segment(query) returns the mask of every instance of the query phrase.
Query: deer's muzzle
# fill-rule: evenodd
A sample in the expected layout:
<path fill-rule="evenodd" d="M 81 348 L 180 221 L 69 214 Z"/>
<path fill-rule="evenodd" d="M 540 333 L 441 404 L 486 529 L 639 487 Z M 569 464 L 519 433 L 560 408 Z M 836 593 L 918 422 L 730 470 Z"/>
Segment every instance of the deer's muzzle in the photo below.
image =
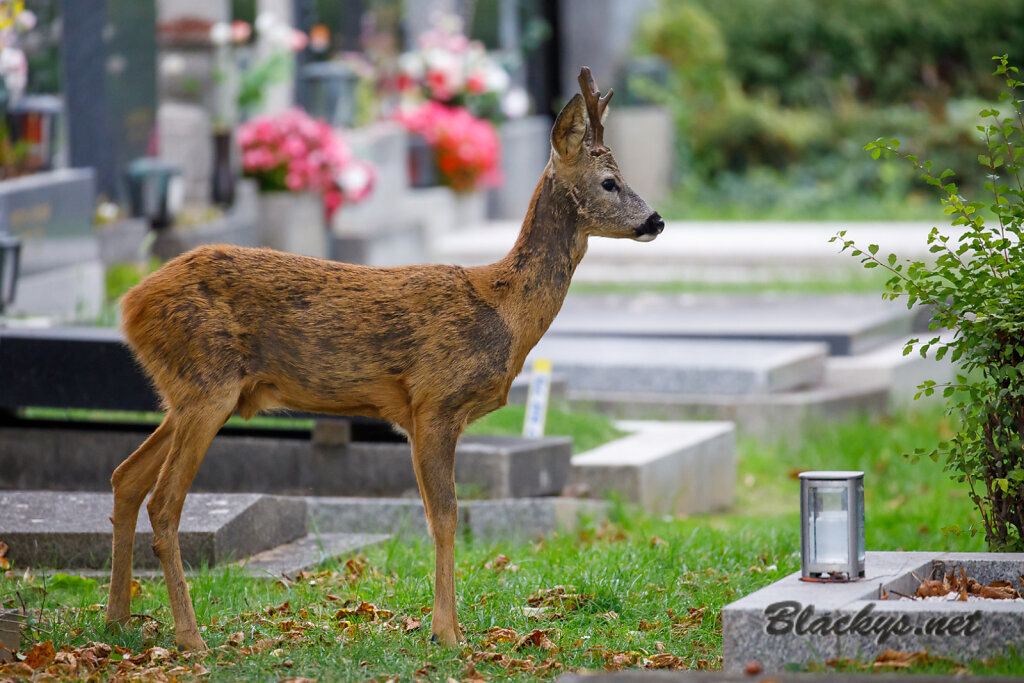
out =
<path fill-rule="evenodd" d="M 664 221 L 658 212 L 654 212 L 648 218 L 643 225 L 635 229 L 635 240 L 646 242 L 652 240 L 664 230 Z"/>

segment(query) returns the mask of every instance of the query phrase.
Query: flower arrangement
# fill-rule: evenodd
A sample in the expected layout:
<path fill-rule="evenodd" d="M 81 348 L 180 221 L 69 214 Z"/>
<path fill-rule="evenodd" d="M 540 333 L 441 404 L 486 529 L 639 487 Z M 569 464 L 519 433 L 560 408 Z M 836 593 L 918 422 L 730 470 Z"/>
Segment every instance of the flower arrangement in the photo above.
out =
<path fill-rule="evenodd" d="M 35 28 L 37 21 L 36 15 L 32 11 L 25 9 L 24 0 L 0 0 L 0 77 L 11 101 L 17 100 L 23 93 L 28 83 L 28 61 L 24 52 L 19 46 L 19 37 Z"/>
<path fill-rule="evenodd" d="M 501 153 L 501 145 L 493 124 L 486 120 L 475 117 L 467 109 L 460 107 L 449 107 L 434 101 L 429 101 L 413 109 L 399 111 L 398 119 L 409 131 L 421 135 L 433 149 L 436 166 L 443 182 L 457 192 L 469 192 L 485 187 L 498 186 L 502 180 L 499 165 Z"/>
<path fill-rule="evenodd" d="M 276 115 L 256 117 L 238 127 L 237 140 L 242 152 L 243 175 L 256 179 L 261 192 L 287 191 L 296 193 L 307 192 L 318 192 L 323 194 L 328 217 L 346 202 L 359 202 L 366 198 L 372 190 L 376 172 L 372 165 L 355 157 L 346 143 L 326 122 L 312 118 L 302 110 L 292 109 Z"/>
<path fill-rule="evenodd" d="M 528 97 L 525 108 L 521 106 L 525 93 L 517 88 L 510 89 L 510 77 L 505 68 L 489 55 L 481 42 L 468 39 L 462 32 L 461 21 L 456 17 L 442 17 L 434 28 L 420 36 L 418 49 L 401 55 L 398 62 L 399 72 L 395 87 L 407 98 L 428 99 L 448 105 L 466 107 L 476 115 L 498 122 L 505 118 L 513 118 L 524 115 L 528 106 Z"/>

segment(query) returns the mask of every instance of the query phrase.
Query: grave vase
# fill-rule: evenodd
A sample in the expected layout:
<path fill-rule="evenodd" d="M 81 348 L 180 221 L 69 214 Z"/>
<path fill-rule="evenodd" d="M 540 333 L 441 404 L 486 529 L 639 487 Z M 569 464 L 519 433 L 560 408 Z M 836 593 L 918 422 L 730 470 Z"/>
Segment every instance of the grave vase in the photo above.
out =
<path fill-rule="evenodd" d="M 260 241 L 261 245 L 288 252 L 323 258 L 327 258 L 328 242 L 324 218 L 324 209 L 321 196 L 313 192 L 295 193 L 281 191 L 261 193 L 259 201 Z"/>
<path fill-rule="evenodd" d="M 477 190 L 469 192 L 454 192 L 454 202 L 453 223 L 456 229 L 479 226 L 485 223 L 487 215 L 487 196 L 485 192 Z"/>

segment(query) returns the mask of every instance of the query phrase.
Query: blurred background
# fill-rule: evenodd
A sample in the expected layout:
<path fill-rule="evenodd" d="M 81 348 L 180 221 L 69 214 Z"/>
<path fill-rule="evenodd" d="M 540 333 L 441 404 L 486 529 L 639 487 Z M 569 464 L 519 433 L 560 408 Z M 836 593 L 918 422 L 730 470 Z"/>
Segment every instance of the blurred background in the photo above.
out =
<path fill-rule="evenodd" d="M 260 244 L 344 260 L 384 265 L 457 258 L 442 246 L 445 233 L 521 217 L 548 155 L 547 138 L 553 116 L 577 88 L 578 67 L 590 65 L 600 86 L 617 90 L 606 134 L 627 180 L 669 220 L 937 220 L 943 213 L 910 168 L 896 160 L 873 161 L 862 146 L 879 137 L 897 137 L 912 151 L 957 171 L 964 190 L 979 189 L 986 170 L 977 165 L 978 111 L 997 102 L 992 55 L 1024 53 L 1024 5 L 993 0 L 641 0 L 625 3 L 608 0 L 160 0 L 151 3 L 128 0 L 4 0 L 0 5 L 0 105 L 3 109 L 0 154 L 0 235 L 19 243 L 19 298 L 7 291 L 8 312 L 111 322 L 115 297 L 156 263 L 206 241 Z"/>

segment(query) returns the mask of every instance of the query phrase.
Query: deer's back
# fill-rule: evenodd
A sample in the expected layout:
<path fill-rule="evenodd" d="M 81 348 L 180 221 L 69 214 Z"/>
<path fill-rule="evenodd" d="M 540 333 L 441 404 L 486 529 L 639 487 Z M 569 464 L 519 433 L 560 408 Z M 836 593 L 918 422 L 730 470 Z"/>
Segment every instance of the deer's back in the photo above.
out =
<path fill-rule="evenodd" d="M 216 245 L 201 247 L 175 258 L 130 291 L 123 300 L 123 326 L 126 338 L 168 402 L 173 404 L 234 383 L 246 395 L 272 396 L 283 406 L 306 410 L 366 414 L 391 418 L 397 406 L 380 407 L 380 403 L 435 401 L 453 411 L 485 394 L 505 391 L 517 369 L 508 368 L 513 342 L 511 330 L 497 308 L 483 299 L 464 268 L 438 265 L 380 268 L 338 263 L 269 250 Z"/>

